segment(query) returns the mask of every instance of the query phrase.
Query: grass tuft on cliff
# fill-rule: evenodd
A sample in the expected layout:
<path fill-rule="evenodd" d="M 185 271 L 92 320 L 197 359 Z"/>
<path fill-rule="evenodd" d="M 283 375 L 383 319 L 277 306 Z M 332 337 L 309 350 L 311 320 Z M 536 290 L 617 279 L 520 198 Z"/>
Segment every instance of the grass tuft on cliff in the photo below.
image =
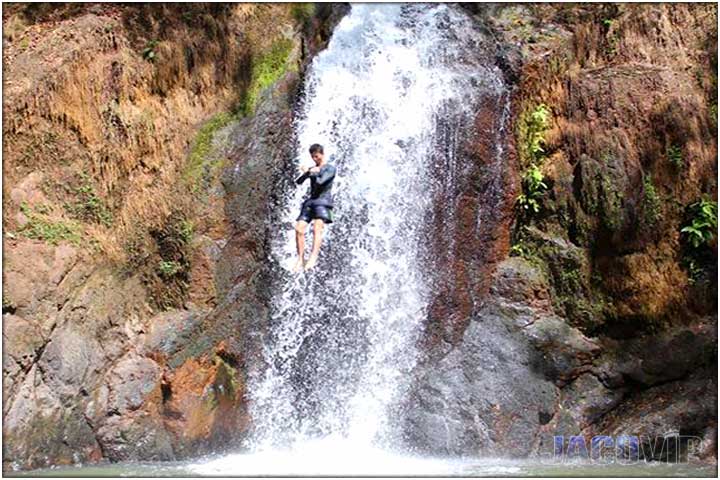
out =
<path fill-rule="evenodd" d="M 33 209 L 26 203 L 21 204 L 21 210 L 28 220 L 26 224 L 20 229 L 19 233 L 27 238 L 45 241 L 53 245 L 57 245 L 61 241 L 67 241 L 79 247 L 82 238 L 80 227 L 77 223 L 73 222 L 52 219 L 48 216 L 49 210 L 43 206 L 37 206 Z"/>
<path fill-rule="evenodd" d="M 312 17 L 315 11 L 315 7 L 314 3 L 293 3 L 290 8 L 291 10 L 291 14 L 298 23 L 302 25 L 306 24 Z"/>
<path fill-rule="evenodd" d="M 278 80 L 287 70 L 287 61 L 291 52 L 293 47 L 293 43 L 291 39 L 283 38 L 273 43 L 269 50 L 263 53 L 253 60 L 251 79 L 250 84 L 247 90 L 239 108 L 240 113 L 246 116 L 254 114 L 258 99 L 264 89 L 268 87 Z"/>
<path fill-rule="evenodd" d="M 189 155 L 188 164 L 183 175 L 184 179 L 191 187 L 192 191 L 197 191 L 203 179 L 209 177 L 217 163 L 210 160 L 209 155 L 212 149 L 212 142 L 216 132 L 230 123 L 236 118 L 233 114 L 227 112 L 223 112 L 214 116 L 201 127 L 196 136 Z"/>
<path fill-rule="evenodd" d="M 65 204 L 65 208 L 69 211 L 72 216 L 82 221 L 88 221 L 98 223 L 108 227 L 112 226 L 112 215 L 103 201 L 96 193 L 89 176 L 86 173 L 80 172 L 81 185 L 72 189 L 77 198 L 74 202 L 69 202 Z"/>
<path fill-rule="evenodd" d="M 661 201 L 656 189 L 651 175 L 645 175 L 643 179 L 643 210 L 645 225 L 649 227 L 652 227 L 656 225 L 660 219 L 661 215 Z"/>

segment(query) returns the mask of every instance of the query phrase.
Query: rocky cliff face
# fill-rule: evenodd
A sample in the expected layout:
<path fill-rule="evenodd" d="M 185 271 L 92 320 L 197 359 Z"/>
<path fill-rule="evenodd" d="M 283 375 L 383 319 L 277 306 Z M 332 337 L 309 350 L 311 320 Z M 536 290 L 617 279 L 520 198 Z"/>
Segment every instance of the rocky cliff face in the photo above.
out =
<path fill-rule="evenodd" d="M 713 458 L 716 442 L 717 283 L 717 246 L 715 238 L 693 246 L 681 230 L 692 222 L 702 199 L 710 206 L 717 198 L 717 54 L 716 7 L 695 5 L 578 5 L 472 5 L 466 6 L 497 39 L 497 61 L 514 87 L 512 141 L 507 157 L 515 182 L 505 182 L 504 196 L 493 202 L 487 191 L 479 190 L 480 205 L 489 203 L 499 210 L 489 221 L 499 232 L 510 231 L 512 236 L 494 235 L 480 246 L 476 235 L 458 230 L 457 243 L 474 247 L 461 267 L 484 272 L 486 284 L 466 314 L 450 319 L 451 344 L 417 370 L 418 384 L 408 408 L 406 433 L 408 444 L 423 451 L 468 454 L 479 452 L 498 455 L 552 454 L 552 435 L 584 435 L 589 443 L 591 435 L 633 434 L 650 438 L 689 434 L 702 438 L 701 449 L 692 449 L 696 457 Z M 504 212 L 512 212 L 512 227 L 503 226 Z M 484 134 L 474 150 L 482 152 Z M 445 307 L 457 312 L 457 303 Z"/>
<path fill-rule="evenodd" d="M 269 205 L 277 169 L 284 165 L 292 136 L 291 113 L 303 69 L 326 40 L 342 8 L 335 6 L 289 5 L 42 5 L 15 5 L 4 10 L 4 217 L 3 322 L 4 468 L 30 468 L 101 460 L 170 459 L 225 448 L 245 430 L 242 365 L 252 331 L 246 324 L 261 319 L 264 236 L 272 210 Z"/>
<path fill-rule="evenodd" d="M 244 375 L 249 362 L 256 362 L 268 301 L 267 240 L 276 220 L 271 206 L 283 188 L 293 140 L 292 109 L 306 63 L 323 45 L 345 7 L 289 5 L 127 6 L 114 5 L 36 6 L 4 7 L 4 211 L 3 368 L 4 468 L 27 468 L 101 460 L 175 459 L 237 445 L 247 428 Z M 716 443 L 717 247 L 713 240 L 695 247 L 680 230 L 692 222 L 699 199 L 716 200 L 717 150 L 717 10 L 715 5 L 543 5 L 466 5 L 496 42 L 496 59 L 510 92 L 507 118 L 499 98 L 477 115 L 475 143 L 464 146 L 466 156 L 454 198 L 459 213 L 446 233 L 458 248 L 455 257 L 437 259 L 445 289 L 433 303 L 424 345 L 427 356 L 415 373 L 417 381 L 407 412 L 405 437 L 410 447 L 435 453 L 522 455 L 551 452 L 552 434 L 687 434 L 704 438 L 700 456 L 713 457 Z M 506 164 L 489 162 L 500 130 Z"/>

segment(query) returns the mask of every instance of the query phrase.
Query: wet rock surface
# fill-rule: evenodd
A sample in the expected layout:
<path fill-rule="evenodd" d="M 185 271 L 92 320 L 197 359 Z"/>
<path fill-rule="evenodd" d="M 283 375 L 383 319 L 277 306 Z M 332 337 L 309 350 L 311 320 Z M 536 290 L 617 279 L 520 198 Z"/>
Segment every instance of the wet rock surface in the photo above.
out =
<path fill-rule="evenodd" d="M 560 391 L 557 385 L 584 368 L 598 351 L 597 345 L 567 324 L 553 312 L 550 302 L 547 282 L 537 269 L 522 259 L 510 258 L 498 264 L 490 289 L 491 294 L 472 320 L 459 344 L 438 362 L 429 362 L 418 369 L 418 386 L 407 409 L 406 437 L 422 451 L 456 455 L 487 454 L 530 455 L 538 431 L 554 414 Z"/>
<path fill-rule="evenodd" d="M 599 8 L 488 4 L 462 5 L 484 23 L 497 41 L 496 62 L 515 95 L 508 157 L 517 162 L 505 189 L 506 197 L 492 205 L 512 211 L 512 237 L 494 236 L 472 249 L 499 252 L 482 259 L 481 275 L 490 283 L 472 302 L 456 302 L 441 316 L 454 325 L 454 338 L 416 369 L 417 385 L 405 409 L 405 442 L 421 451 L 446 454 L 552 454 L 553 435 L 664 435 L 660 430 L 697 433 L 704 447 L 689 452 L 692 458 L 713 461 L 712 445 L 716 445 L 716 415 L 707 409 L 715 400 L 715 376 L 705 366 L 717 364 L 716 281 L 694 280 L 683 263 L 683 207 L 703 197 L 716 199 L 717 140 L 707 108 L 717 100 L 707 82 L 716 82 L 717 40 L 705 18 L 717 18 L 716 9 L 606 5 Z M 538 163 L 546 188 L 536 215 L 512 209 L 531 160 Z M 530 155 L 524 117 L 544 103 L 549 109 L 552 124 L 542 133 L 541 154 Z M 455 298 L 465 290 L 457 276 L 468 268 L 468 262 L 446 266 Z M 717 263 L 715 242 L 710 243 L 704 267 L 713 278 Z M 673 167 L 668 156 L 669 147 L 682 150 L 683 166 Z M 473 243 L 456 229 L 453 238 L 465 245 Z M 503 260 L 511 245 L 513 257 Z M 489 223 L 503 225 L 498 216 Z M 680 32 L 693 29 L 688 38 Z"/>

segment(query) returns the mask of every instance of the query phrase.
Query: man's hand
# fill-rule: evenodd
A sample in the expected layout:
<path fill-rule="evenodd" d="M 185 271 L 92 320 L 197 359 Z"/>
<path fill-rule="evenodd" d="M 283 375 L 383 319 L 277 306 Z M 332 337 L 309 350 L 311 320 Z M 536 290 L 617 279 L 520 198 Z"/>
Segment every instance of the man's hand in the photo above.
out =
<path fill-rule="evenodd" d="M 320 167 L 316 166 L 309 169 L 310 173 L 319 173 L 320 169 Z"/>
<path fill-rule="evenodd" d="M 303 174 L 307 172 L 309 169 L 310 168 L 304 165 L 301 165 L 298 167 L 299 173 Z"/>

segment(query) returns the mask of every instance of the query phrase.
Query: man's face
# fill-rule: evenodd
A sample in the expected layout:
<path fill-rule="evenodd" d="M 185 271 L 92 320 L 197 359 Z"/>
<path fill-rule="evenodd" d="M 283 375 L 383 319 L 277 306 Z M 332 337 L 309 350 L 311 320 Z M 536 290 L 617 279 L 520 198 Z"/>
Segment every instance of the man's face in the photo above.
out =
<path fill-rule="evenodd" d="M 324 154 L 319 152 L 315 152 L 311 154 L 311 156 L 316 165 L 318 165 L 318 166 L 322 163 Z"/>

